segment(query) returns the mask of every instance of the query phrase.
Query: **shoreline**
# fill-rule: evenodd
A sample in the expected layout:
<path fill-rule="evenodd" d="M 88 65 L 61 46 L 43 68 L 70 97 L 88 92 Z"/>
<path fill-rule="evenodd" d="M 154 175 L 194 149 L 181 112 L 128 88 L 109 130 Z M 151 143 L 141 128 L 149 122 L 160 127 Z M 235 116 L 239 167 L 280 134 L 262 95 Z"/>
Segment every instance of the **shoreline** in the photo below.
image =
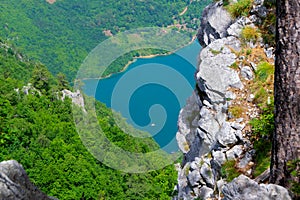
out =
<path fill-rule="evenodd" d="M 128 61 L 128 63 L 119 71 L 115 73 L 110 74 L 106 76 L 98 78 L 88 78 L 78 79 L 83 81 L 88 80 L 99 80 L 108 78 L 116 74 L 124 72 L 130 65 L 137 61 L 137 59 L 148 59 L 160 56 L 166 56 L 170 55 L 174 53 L 180 49 L 185 47 L 193 43 L 197 37 L 196 35 L 192 37 L 191 41 L 190 41 L 185 45 L 184 46 L 177 49 L 173 51 L 167 53 L 161 54 L 155 54 L 147 55 L 143 56 L 133 57 L 133 60 Z M 76 83 L 76 80 L 75 81 Z"/>

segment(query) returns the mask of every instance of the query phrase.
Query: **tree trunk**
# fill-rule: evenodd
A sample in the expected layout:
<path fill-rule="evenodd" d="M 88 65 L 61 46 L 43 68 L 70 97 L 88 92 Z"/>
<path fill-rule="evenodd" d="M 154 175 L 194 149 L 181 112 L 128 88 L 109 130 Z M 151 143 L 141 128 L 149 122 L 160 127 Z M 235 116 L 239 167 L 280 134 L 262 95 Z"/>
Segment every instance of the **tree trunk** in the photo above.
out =
<path fill-rule="evenodd" d="M 275 132 L 273 136 L 270 182 L 281 185 L 290 189 L 291 181 L 299 182 L 299 177 L 291 175 L 291 170 L 288 164 L 293 161 L 300 159 L 300 0 L 277 0 L 277 13 L 276 44 L 277 44 L 275 56 L 275 121 Z M 300 170 L 299 162 L 294 170 Z"/>

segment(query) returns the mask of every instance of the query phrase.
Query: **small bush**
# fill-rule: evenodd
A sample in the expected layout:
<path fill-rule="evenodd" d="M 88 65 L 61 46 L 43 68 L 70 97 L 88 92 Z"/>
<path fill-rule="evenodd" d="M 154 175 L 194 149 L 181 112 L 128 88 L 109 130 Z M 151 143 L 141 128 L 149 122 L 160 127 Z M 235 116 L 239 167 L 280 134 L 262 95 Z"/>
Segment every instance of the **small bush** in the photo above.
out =
<path fill-rule="evenodd" d="M 296 168 L 299 168 L 300 164 L 300 159 L 295 159 L 297 160 L 289 161 L 287 165 L 288 165 L 288 169 L 291 171 L 291 175 L 294 177 L 300 177 L 300 171 Z M 300 197 L 300 183 L 295 181 L 291 181 L 291 191 L 298 197 Z"/>
<path fill-rule="evenodd" d="M 221 170 L 221 176 L 227 180 L 229 182 L 233 180 L 233 179 L 237 177 L 241 174 L 235 167 L 235 160 L 230 160 L 228 161 L 227 161 L 222 165 Z"/>
<path fill-rule="evenodd" d="M 259 118 L 253 119 L 249 122 L 252 127 L 252 134 L 253 132 L 252 139 L 254 140 L 254 144 L 253 146 L 256 151 L 255 160 L 256 165 L 253 173 L 254 177 L 258 176 L 270 167 L 270 162 L 271 146 L 272 136 L 274 129 L 274 101 L 273 101 L 266 107 L 262 108 L 262 113 Z"/>
<path fill-rule="evenodd" d="M 249 26 L 247 26 L 243 28 L 241 33 L 241 37 L 243 41 L 248 42 L 252 41 L 255 42 L 259 39 L 261 35 L 258 30 L 259 29 Z"/>
<path fill-rule="evenodd" d="M 250 10 L 252 6 L 252 1 L 250 0 L 238 0 L 236 3 L 230 4 L 225 7 L 233 18 L 236 18 L 240 16 L 246 16 L 248 15 Z"/>
<path fill-rule="evenodd" d="M 253 146 L 254 150 L 255 148 L 256 154 L 254 158 L 255 162 L 255 167 L 253 172 L 253 176 L 256 177 L 263 173 L 266 170 L 270 167 L 271 153 L 271 141 L 270 139 L 260 138 L 254 142 Z"/>
<path fill-rule="evenodd" d="M 267 101 L 268 95 L 269 97 L 268 93 L 264 87 L 262 87 L 258 89 L 255 93 L 254 99 L 254 103 L 259 104 L 261 104 Z"/>
<path fill-rule="evenodd" d="M 262 108 L 262 113 L 259 118 L 253 119 L 250 122 L 251 127 L 252 125 L 252 133 L 253 133 L 255 137 L 259 137 L 271 138 L 271 136 L 274 130 L 274 102 L 272 99 L 272 102 L 266 107 Z"/>
<path fill-rule="evenodd" d="M 244 112 L 244 109 L 240 106 L 233 106 L 229 108 L 228 111 L 230 113 L 236 118 L 237 118 L 241 117 L 243 112 Z"/>
<path fill-rule="evenodd" d="M 259 79 L 261 81 L 266 81 L 269 76 L 274 74 L 275 68 L 274 70 L 274 65 L 271 64 L 267 62 L 262 62 L 260 63 L 259 63 L 257 67 L 256 74 L 257 79 Z"/>
<path fill-rule="evenodd" d="M 237 63 L 238 62 L 234 62 L 230 67 L 230 68 L 235 69 L 239 69 L 239 67 Z"/>
<path fill-rule="evenodd" d="M 251 54 L 252 53 L 252 49 L 247 49 L 246 54 L 247 56 Z"/>

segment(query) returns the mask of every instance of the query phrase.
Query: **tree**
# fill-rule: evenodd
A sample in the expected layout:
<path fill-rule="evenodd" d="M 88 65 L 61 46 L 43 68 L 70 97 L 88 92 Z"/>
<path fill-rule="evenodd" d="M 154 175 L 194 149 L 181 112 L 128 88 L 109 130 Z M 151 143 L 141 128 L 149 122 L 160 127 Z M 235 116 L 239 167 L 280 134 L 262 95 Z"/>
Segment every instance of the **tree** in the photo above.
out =
<path fill-rule="evenodd" d="M 300 168 L 299 157 L 300 159 L 300 11 L 300 0 L 277 0 L 277 5 L 276 44 L 277 44 L 275 56 L 275 92 L 275 132 L 273 136 L 270 182 L 281 185 L 290 189 L 295 183 L 299 185 L 299 177 L 293 172 L 299 172 Z M 290 163 L 294 163 L 292 168 Z"/>
<path fill-rule="evenodd" d="M 66 75 L 60 72 L 55 76 L 57 77 L 59 90 L 68 89 L 70 88 L 69 83 L 67 80 Z"/>
<path fill-rule="evenodd" d="M 47 70 L 45 66 L 41 65 L 37 65 L 34 69 L 33 71 L 31 80 L 32 84 L 36 89 L 48 91 L 50 88 L 50 83 L 51 75 L 49 71 Z"/>

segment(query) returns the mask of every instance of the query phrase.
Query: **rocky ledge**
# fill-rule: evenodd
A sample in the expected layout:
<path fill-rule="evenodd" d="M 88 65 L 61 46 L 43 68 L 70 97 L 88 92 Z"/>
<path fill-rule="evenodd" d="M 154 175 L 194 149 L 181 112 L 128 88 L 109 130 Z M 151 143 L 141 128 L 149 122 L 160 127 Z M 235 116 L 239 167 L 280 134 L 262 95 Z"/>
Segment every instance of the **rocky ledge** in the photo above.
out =
<path fill-rule="evenodd" d="M 253 79 L 255 68 L 255 63 L 251 66 L 239 66 L 239 70 L 234 70 L 231 66 L 239 59 L 235 53 L 241 51 L 241 43 L 239 37 L 242 30 L 245 26 L 253 26 L 264 16 L 265 8 L 262 1 L 257 0 L 254 4 L 251 17 L 242 17 L 234 20 L 223 7 L 221 2 L 217 2 L 205 8 L 202 19 L 200 29 L 198 35 L 198 39 L 203 48 L 200 53 L 199 58 L 199 66 L 196 76 L 197 85 L 193 94 L 187 101 L 187 106 L 180 111 L 178 123 L 179 129 L 176 136 L 180 149 L 184 154 L 184 158 L 182 163 L 176 165 L 178 173 L 178 184 L 176 188 L 177 194 L 173 200 L 185 199 L 183 200 L 200 199 L 222 199 L 226 200 L 241 199 L 291 199 L 288 194 L 287 190 L 283 187 L 270 184 L 260 184 L 243 175 L 236 178 L 231 183 L 227 183 L 221 176 L 221 167 L 226 161 L 235 160 L 237 169 L 245 175 L 251 176 L 252 170 L 254 164 L 253 159 L 255 152 L 250 141 L 245 136 L 245 127 L 249 119 L 257 116 L 257 111 L 254 105 L 248 104 L 247 118 L 232 119 L 228 110 L 233 100 L 245 90 L 243 82 L 245 80 Z M 272 51 L 259 41 L 259 44 L 248 44 L 253 46 L 258 45 L 264 47 L 268 57 L 272 57 Z M 251 102 L 251 94 L 249 97 Z"/>
<path fill-rule="evenodd" d="M 30 181 L 28 176 L 23 168 L 21 164 L 20 165 L 17 161 L 11 160 L 9 161 L 4 161 L 0 163 L 0 199 L 3 200 L 57 200 L 56 198 L 48 196 L 35 187 Z"/>

